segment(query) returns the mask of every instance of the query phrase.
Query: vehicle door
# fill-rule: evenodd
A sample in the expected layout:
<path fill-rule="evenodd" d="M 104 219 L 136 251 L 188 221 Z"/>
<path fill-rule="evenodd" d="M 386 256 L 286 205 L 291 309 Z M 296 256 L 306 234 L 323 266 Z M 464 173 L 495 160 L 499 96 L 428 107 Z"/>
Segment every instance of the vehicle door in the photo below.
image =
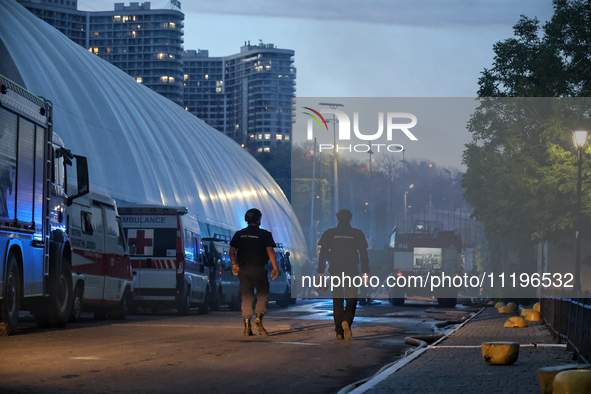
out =
<path fill-rule="evenodd" d="M 128 258 L 125 254 L 125 245 L 124 236 L 121 230 L 121 226 L 113 207 L 104 205 L 100 205 L 103 211 L 105 226 L 105 251 L 103 254 L 103 262 L 105 269 L 105 274 L 104 299 L 110 301 L 120 301 L 124 290 L 123 285 L 128 268 Z"/>
<path fill-rule="evenodd" d="M 216 242 L 215 247 L 220 253 L 220 257 L 218 261 L 219 272 L 221 272 L 223 295 L 223 301 L 230 302 L 239 295 L 239 280 L 237 275 L 233 275 L 232 270 L 232 266 L 229 253 L 230 245 Z"/>
<path fill-rule="evenodd" d="M 270 259 L 267 265 L 269 282 L 270 284 L 270 293 L 276 295 L 282 295 L 285 293 L 286 285 L 286 275 L 284 270 L 285 264 L 283 253 L 282 253 L 276 249 L 274 250 L 277 262 L 278 272 L 278 277 L 272 281 L 271 274 L 273 267 L 270 261 Z"/>
<path fill-rule="evenodd" d="M 104 251 L 104 224 L 102 211 L 100 207 L 94 205 L 89 208 L 84 207 L 80 212 L 81 228 L 82 238 L 85 244 L 84 253 L 85 258 L 90 264 L 85 274 L 84 299 L 102 300 L 105 280 L 105 273 L 102 258 Z"/>

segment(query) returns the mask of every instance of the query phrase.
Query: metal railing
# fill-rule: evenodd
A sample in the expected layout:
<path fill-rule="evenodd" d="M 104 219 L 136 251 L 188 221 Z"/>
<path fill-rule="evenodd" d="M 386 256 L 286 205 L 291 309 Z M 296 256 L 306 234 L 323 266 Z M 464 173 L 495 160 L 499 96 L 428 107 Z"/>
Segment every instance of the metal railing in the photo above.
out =
<path fill-rule="evenodd" d="M 587 291 L 574 294 L 573 293 L 557 292 L 542 294 L 541 299 L 541 313 L 547 326 L 555 337 L 566 343 L 568 348 L 574 351 L 578 358 L 587 363 L 591 362 L 591 293 Z"/>

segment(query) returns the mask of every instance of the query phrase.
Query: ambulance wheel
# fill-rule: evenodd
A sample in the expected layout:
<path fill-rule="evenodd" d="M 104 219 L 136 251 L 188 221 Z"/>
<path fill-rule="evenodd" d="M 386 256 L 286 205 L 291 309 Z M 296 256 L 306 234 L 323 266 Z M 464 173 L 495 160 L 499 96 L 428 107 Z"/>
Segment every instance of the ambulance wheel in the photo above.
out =
<path fill-rule="evenodd" d="M 83 293 L 82 286 L 77 286 L 74 291 L 73 298 L 73 302 L 70 315 L 69 322 L 76 322 L 80 319 L 82 311 L 82 305 Z"/>
<path fill-rule="evenodd" d="M 179 315 L 188 315 L 190 312 L 191 305 L 190 292 L 190 288 L 187 288 L 187 290 L 184 299 L 180 301 L 178 308 L 178 311 Z"/>
<path fill-rule="evenodd" d="M 210 292 L 209 287 L 206 291 L 205 299 L 203 301 L 199 306 L 198 313 L 201 314 L 207 314 L 209 311 L 209 304 Z"/>
<path fill-rule="evenodd" d="M 129 291 L 126 289 L 118 305 L 112 308 L 109 312 L 109 319 L 123 320 L 125 319 L 127 308 L 127 304 L 129 296 Z"/>
<path fill-rule="evenodd" d="M 8 265 L 4 299 L 4 300 L 0 302 L 0 319 L 5 325 L 8 334 L 14 334 L 16 330 L 17 322 L 19 316 L 20 300 L 20 280 L 17 259 L 14 254 L 11 253 L 8 258 L 7 267 Z"/>

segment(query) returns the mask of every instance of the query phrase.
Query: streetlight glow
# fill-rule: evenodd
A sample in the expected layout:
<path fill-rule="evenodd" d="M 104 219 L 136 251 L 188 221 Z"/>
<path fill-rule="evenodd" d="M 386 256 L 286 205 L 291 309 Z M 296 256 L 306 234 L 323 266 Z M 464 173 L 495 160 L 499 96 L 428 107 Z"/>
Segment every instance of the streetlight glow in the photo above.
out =
<path fill-rule="evenodd" d="M 573 131 L 573 136 L 572 134 L 573 140 L 574 147 L 579 149 L 584 147 L 587 137 L 587 131 L 583 131 L 579 130 L 577 131 Z"/>

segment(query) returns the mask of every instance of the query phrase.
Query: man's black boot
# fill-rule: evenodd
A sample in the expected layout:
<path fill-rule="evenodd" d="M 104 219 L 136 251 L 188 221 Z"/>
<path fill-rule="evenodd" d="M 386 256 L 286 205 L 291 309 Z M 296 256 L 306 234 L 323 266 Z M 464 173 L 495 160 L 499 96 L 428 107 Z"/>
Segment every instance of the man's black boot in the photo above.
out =
<path fill-rule="evenodd" d="M 259 334 L 266 336 L 268 335 L 268 333 L 264 327 L 262 322 L 264 314 L 260 313 L 258 313 L 257 312 L 256 317 L 254 324 L 254 328 L 259 332 Z"/>
<path fill-rule="evenodd" d="M 244 319 L 244 336 L 251 336 L 253 335 L 251 327 L 251 320 L 249 317 L 248 319 Z"/>

